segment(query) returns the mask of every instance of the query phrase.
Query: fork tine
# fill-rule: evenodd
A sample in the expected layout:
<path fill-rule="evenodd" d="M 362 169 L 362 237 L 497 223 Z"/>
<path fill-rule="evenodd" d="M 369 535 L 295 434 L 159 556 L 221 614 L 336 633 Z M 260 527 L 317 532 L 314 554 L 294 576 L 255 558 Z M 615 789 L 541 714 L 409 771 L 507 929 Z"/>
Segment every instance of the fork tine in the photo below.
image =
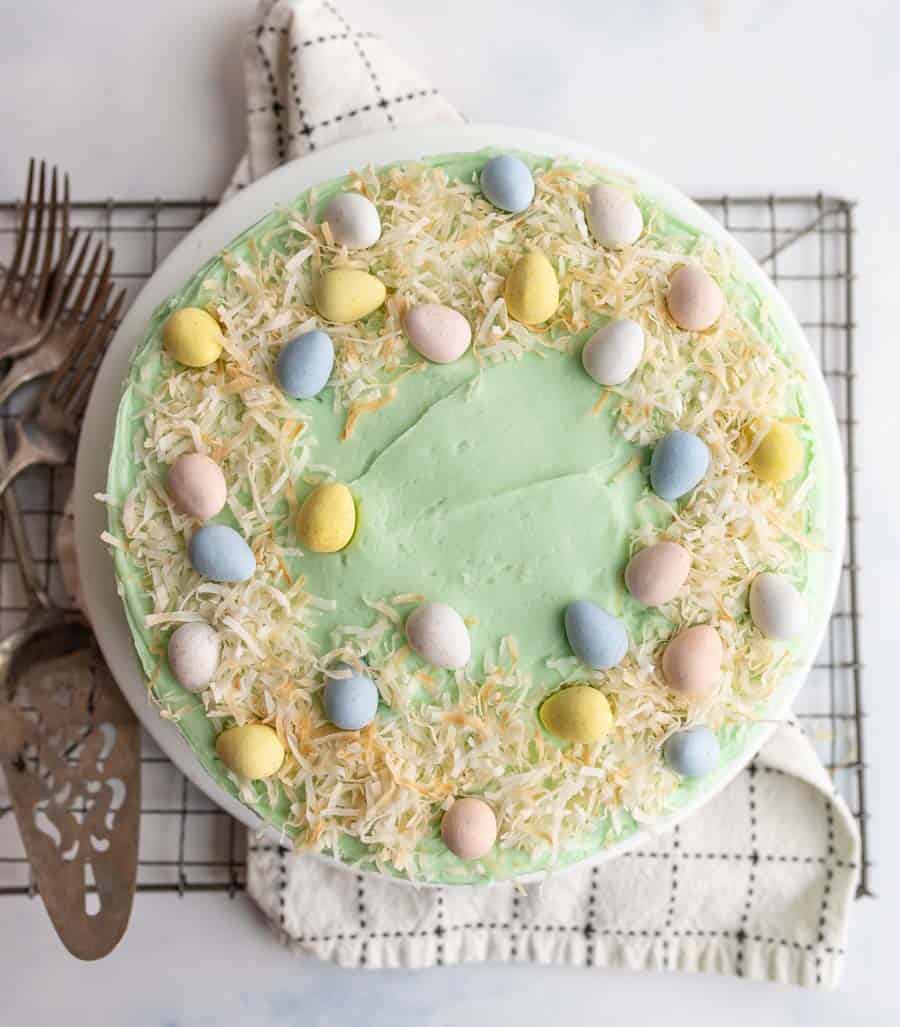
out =
<path fill-rule="evenodd" d="M 90 344 L 86 349 L 86 362 L 79 378 L 73 385 L 64 407 L 66 413 L 76 425 L 82 417 L 90 397 L 94 380 L 101 361 L 117 327 L 119 318 L 127 295 L 127 289 L 121 288 L 111 307 L 98 325 Z"/>
<path fill-rule="evenodd" d="M 81 373 L 76 369 L 86 349 L 89 345 L 96 325 L 105 307 L 113 287 L 112 283 L 99 281 L 96 288 L 84 321 L 74 334 L 66 357 L 51 377 L 46 382 L 38 398 L 37 405 L 42 408 L 46 403 L 62 402 L 70 386 L 66 380 L 70 370 L 76 377 Z"/>
<path fill-rule="evenodd" d="M 82 269 L 92 237 L 90 233 L 85 233 L 82 239 L 80 249 L 76 252 L 76 245 L 82 234 L 80 229 L 76 228 L 70 233 L 66 249 L 66 261 L 67 265 L 74 253 L 74 261 L 68 269 L 59 264 L 56 271 L 63 278 L 63 285 L 58 299 L 59 307 L 59 314 L 62 315 L 69 305 L 69 301 L 78 279 L 82 274 Z M 93 271 L 89 269 L 88 276 L 92 275 Z M 80 309 L 76 304 L 75 310 Z"/>
<path fill-rule="evenodd" d="M 30 318 L 35 318 L 45 301 L 53 263 L 59 207 L 58 194 L 58 173 L 56 165 L 52 167 L 51 184 L 50 206 L 48 222 L 44 240 L 43 259 L 39 277 L 34 286 L 32 302 L 26 316 Z M 65 239 L 67 233 L 62 236 Z"/>
<path fill-rule="evenodd" d="M 18 278 L 20 265 L 28 233 L 28 224 L 31 214 L 32 196 L 34 181 L 35 160 L 32 156 L 29 161 L 25 198 L 23 203 L 13 256 L 6 272 L 3 289 L 0 293 L 0 304 L 5 299 L 14 281 Z"/>
<path fill-rule="evenodd" d="M 21 275 L 24 286 L 28 285 L 35 269 L 41 245 L 41 239 L 46 203 L 46 163 L 43 159 L 40 164 L 39 173 L 38 198 L 34 210 L 34 226 L 31 238 L 31 242 L 25 268 Z"/>

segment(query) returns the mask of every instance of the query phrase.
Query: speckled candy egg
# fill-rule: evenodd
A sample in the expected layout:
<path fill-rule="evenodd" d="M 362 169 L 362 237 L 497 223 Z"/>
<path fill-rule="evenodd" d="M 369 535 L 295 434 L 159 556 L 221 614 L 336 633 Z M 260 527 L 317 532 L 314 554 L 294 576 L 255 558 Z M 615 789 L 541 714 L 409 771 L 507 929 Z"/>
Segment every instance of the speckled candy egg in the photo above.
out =
<path fill-rule="evenodd" d="M 316 487 L 304 501 L 298 513 L 297 528 L 299 538 L 304 547 L 318 553 L 333 553 L 342 550 L 351 542 L 356 526 L 356 510 L 352 494 L 345 484 L 337 483 L 323 483 Z"/>
<path fill-rule="evenodd" d="M 769 429 L 750 458 L 750 467 L 761 480 L 777 484 L 788 481 L 795 477 L 802 469 L 804 456 L 803 446 L 795 431 L 788 425 L 777 421 Z"/>
<path fill-rule="evenodd" d="M 667 304 L 670 315 L 679 327 L 691 331 L 702 331 L 711 327 L 720 318 L 724 305 L 724 299 L 721 289 L 711 276 L 702 268 L 696 265 L 683 265 L 675 270 L 670 277 Z"/>
<path fill-rule="evenodd" d="M 656 494 L 667 501 L 673 501 L 683 496 L 695 488 L 706 474 L 709 464 L 709 451 L 705 443 L 694 434 L 674 429 L 656 444 L 651 459 L 650 474 L 651 486 Z"/>
<path fill-rule="evenodd" d="M 375 206 L 369 199 L 357 192 L 339 193 L 328 202 L 323 212 L 322 221 L 327 222 L 334 242 L 349 249 L 360 249 L 372 247 L 380 237 L 382 228 L 379 214 Z"/>
<path fill-rule="evenodd" d="M 639 324 L 631 319 L 626 318 L 610 322 L 592 335 L 582 350 L 582 362 L 585 369 L 593 380 L 604 386 L 614 386 L 623 383 L 633 374 L 642 358 L 644 346 L 644 333 Z"/>
<path fill-rule="evenodd" d="M 699 697 L 710 691 L 719 678 L 723 654 L 722 642 L 717 631 L 709 625 L 695 625 L 679 632 L 666 647 L 662 661 L 662 671 L 667 682 L 673 690 L 687 697 Z"/>
<path fill-rule="evenodd" d="M 628 638 L 626 630 L 621 621 L 590 601 L 579 600 L 567 605 L 564 617 L 566 636 L 573 651 L 582 663 L 593 669 L 607 669 L 617 665 L 624 657 L 628 648 Z"/>
<path fill-rule="evenodd" d="M 700 724 L 677 732 L 668 738 L 664 746 L 664 758 L 667 765 L 676 773 L 683 777 L 696 778 L 710 773 L 718 764 L 720 748 L 716 735 L 708 728 Z"/>
<path fill-rule="evenodd" d="M 252 550 L 238 532 L 229 526 L 218 524 L 209 524 L 198 529 L 191 538 L 188 549 L 189 558 L 196 571 L 212 581 L 228 583 L 242 582 L 249 579 L 256 570 L 256 562 Z"/>
<path fill-rule="evenodd" d="M 410 342 L 416 351 L 429 360 L 438 364 L 447 364 L 459 359 L 467 350 L 471 342 L 471 327 L 466 318 L 456 310 L 444 305 L 432 303 L 423 303 L 411 307 L 404 319 L 404 327 Z"/>
<path fill-rule="evenodd" d="M 200 520 L 209 520 L 222 510 L 227 500 L 227 487 L 224 475 L 219 465 L 208 456 L 196 452 L 179 457 L 170 467 L 167 479 L 167 490 L 175 506 L 180 512 Z"/>
<path fill-rule="evenodd" d="M 175 678 L 186 689 L 192 692 L 201 692 L 214 677 L 219 663 L 221 647 L 220 636 L 212 626 L 204 622 L 188 622 L 175 629 L 169 640 L 167 652 L 169 665 Z"/>
<path fill-rule="evenodd" d="M 575 685 L 561 689 L 546 699 L 540 707 L 539 716 L 543 725 L 549 733 L 563 740 L 579 743 L 590 744 L 597 742 L 608 734 L 613 724 L 612 712 L 605 696 L 598 689 L 585 685 Z"/>
<path fill-rule="evenodd" d="M 168 318 L 163 328 L 163 342 L 166 352 L 174 359 L 186 366 L 198 368 L 209 365 L 220 357 L 223 346 L 223 334 L 218 322 L 205 309 L 190 307 L 175 310 Z"/>
<path fill-rule="evenodd" d="M 323 273 L 317 285 L 315 295 L 316 308 L 322 317 L 331 322 L 338 323 L 348 323 L 362 319 L 382 305 L 386 296 L 386 289 L 382 282 L 372 275 L 359 269 L 339 268 Z"/>
<path fill-rule="evenodd" d="M 537 325 L 549 320 L 555 312 L 559 303 L 559 287 L 554 268 L 542 253 L 532 250 L 525 254 L 514 266 L 506 279 L 504 295 L 509 315 L 514 319 L 526 325 Z"/>
<path fill-rule="evenodd" d="M 485 163 L 480 176 L 480 184 L 482 193 L 494 206 L 506 212 L 517 213 L 524 211 L 532 202 L 536 190 L 531 170 L 522 160 L 514 156 L 504 154 L 490 159 Z"/>
<path fill-rule="evenodd" d="M 471 657 L 471 641 L 464 620 L 454 608 L 441 602 L 426 602 L 417 607 L 408 617 L 406 623 L 406 637 L 411 648 L 426 661 L 435 666 L 450 669 L 457 669 L 466 665 Z"/>
<path fill-rule="evenodd" d="M 754 625 L 768 638 L 785 641 L 793 640 L 802 634 L 807 622 L 807 610 L 803 597 L 788 579 L 776 573 L 765 572 L 758 575 L 751 584 L 749 592 L 749 608 Z"/>
<path fill-rule="evenodd" d="M 497 824 L 494 812 L 484 800 L 474 797 L 463 797 L 455 800 L 449 809 L 443 815 L 441 825 L 441 837 L 448 849 L 461 859 L 466 860 L 478 859 L 486 855 L 495 844 L 497 833 Z"/>
<path fill-rule="evenodd" d="M 599 243 L 605 247 L 618 248 L 635 243 L 643 230 L 643 217 L 640 209 L 633 199 L 620 189 L 604 184 L 597 184 L 588 191 L 586 210 L 587 219 L 592 233 Z"/>
<path fill-rule="evenodd" d="M 284 759 L 284 748 L 273 728 L 263 724 L 247 724 L 228 728 L 219 734 L 216 740 L 216 752 L 218 756 L 227 767 L 239 776 L 252 780 L 268 778 L 275 774 L 280 768 Z"/>
<path fill-rule="evenodd" d="M 625 570 L 625 584 L 632 596 L 646 606 L 657 606 L 668 602 L 675 597 L 687 578 L 691 564 L 690 553 L 682 546 L 672 541 L 661 541 L 645 548 L 632 557 Z"/>
<path fill-rule="evenodd" d="M 351 670 L 351 677 L 335 677 L 328 675 L 323 691 L 323 703 L 326 716 L 331 723 L 342 730 L 351 731 L 361 730 L 373 721 L 377 713 L 379 694 L 376 685 L 368 676 L 356 673 L 343 664 L 335 669 L 346 671 Z"/>
<path fill-rule="evenodd" d="M 320 330 L 314 330 L 302 334 L 286 344 L 281 351 L 275 364 L 275 378 L 283 392 L 295 399 L 307 399 L 316 396 L 327 384 L 334 365 L 334 348 L 330 335 Z"/>

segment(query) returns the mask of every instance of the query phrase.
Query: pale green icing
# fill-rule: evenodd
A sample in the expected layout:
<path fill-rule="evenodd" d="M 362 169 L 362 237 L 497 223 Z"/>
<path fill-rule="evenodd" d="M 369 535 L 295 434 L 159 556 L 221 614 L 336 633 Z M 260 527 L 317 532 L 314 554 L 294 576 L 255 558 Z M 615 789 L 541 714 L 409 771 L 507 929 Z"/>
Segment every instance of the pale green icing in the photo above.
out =
<path fill-rule="evenodd" d="M 362 420 L 349 440 L 339 441 L 346 413 L 334 410 L 330 388 L 301 407 L 313 419 L 314 462 L 336 467 L 358 503 L 358 528 L 352 544 L 338 556 L 307 554 L 289 568 L 305 575 L 310 593 L 337 600 L 335 613 L 322 613 L 314 633 L 325 651 L 338 625 L 371 623 L 374 615 L 362 600 L 420 591 L 449 603 L 475 622 L 470 630 L 475 664 L 507 634 L 516 635 L 522 668 L 548 689 L 560 679 L 546 669 L 546 660 L 570 655 L 562 627 L 562 608 L 574 598 L 589 598 L 624 618 L 633 636 L 652 613 L 631 600 L 621 583 L 630 537 L 652 506 L 638 502 L 646 488 L 649 454 L 626 442 L 615 427 L 615 401 L 592 413 L 598 390 L 571 355 L 549 353 L 482 369 L 471 354 L 451 366 L 430 365 L 427 373 L 407 376 L 392 403 Z M 145 340 L 135 354 L 119 410 L 108 482 L 108 494 L 123 501 L 136 482 L 135 446 L 142 440 L 142 397 L 160 382 L 161 323 L 173 308 L 204 301 L 203 280 L 224 274 L 220 261 L 214 258 L 156 312 Z M 118 549 L 113 556 L 137 653 L 161 703 L 181 713 L 178 726 L 208 772 L 232 795 L 237 792 L 214 753 L 215 726 L 204 715 L 201 699 L 182 690 L 150 649 L 151 635 L 142 620 L 151 607 L 135 565 Z M 549 852 L 537 858 L 503 850 L 485 870 L 460 863 L 439 841 L 436 822 L 434 836 L 424 844 L 429 880 L 459 883 L 513 875 L 549 865 Z M 719 771 L 700 782 L 684 782 L 671 801 L 673 810 L 713 784 L 761 728 L 747 725 L 722 731 L 723 757 Z M 566 848 L 553 862 L 562 867 L 601 849 L 609 829 L 606 819 Z M 487 157 L 484 153 L 434 158 L 451 176 L 470 179 Z M 253 809 L 276 826 L 284 827 L 288 798 L 271 808 L 260 784 Z M 237 254 L 283 218 L 276 212 L 245 232 L 228 249 Z M 691 239 L 697 232 L 655 208 L 667 231 Z M 368 862 L 364 846 L 346 836 L 341 855 L 347 860 Z M 759 300 L 752 288 L 737 285 L 728 299 L 753 309 Z M 341 178 L 316 190 L 321 203 L 347 183 Z M 124 538 L 118 507 L 110 507 L 109 531 Z M 616 837 L 628 836 L 637 827 L 627 816 Z M 612 479 L 638 453 L 636 466 Z M 532 166 L 549 162 L 523 154 Z"/>

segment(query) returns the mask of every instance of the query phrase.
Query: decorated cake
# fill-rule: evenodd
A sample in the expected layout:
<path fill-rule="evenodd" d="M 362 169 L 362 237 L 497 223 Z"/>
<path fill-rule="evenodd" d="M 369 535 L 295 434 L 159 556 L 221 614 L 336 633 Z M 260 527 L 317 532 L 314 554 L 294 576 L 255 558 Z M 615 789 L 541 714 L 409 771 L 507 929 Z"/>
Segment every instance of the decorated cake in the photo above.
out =
<path fill-rule="evenodd" d="M 485 150 L 363 170 L 308 191 L 240 235 L 158 309 L 132 359 L 118 415 L 107 489 L 107 541 L 150 697 L 183 734 L 208 772 L 301 850 L 320 851 L 349 864 L 426 882 L 480 883 L 568 865 L 601 852 L 677 810 L 742 756 L 787 675 L 820 593 L 821 461 L 805 380 L 774 309 L 725 246 L 674 213 L 640 184 L 588 163 Z"/>

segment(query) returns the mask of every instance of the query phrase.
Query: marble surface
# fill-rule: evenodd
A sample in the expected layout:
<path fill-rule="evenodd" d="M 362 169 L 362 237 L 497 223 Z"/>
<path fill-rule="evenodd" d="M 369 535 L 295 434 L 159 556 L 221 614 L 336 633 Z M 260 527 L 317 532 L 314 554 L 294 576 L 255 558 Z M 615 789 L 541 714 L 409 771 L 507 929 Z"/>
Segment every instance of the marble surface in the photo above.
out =
<path fill-rule="evenodd" d="M 119 949 L 100 965 L 81 965 L 65 955 L 37 901 L 3 899 L 0 942 L 6 979 L 3 1022 L 144 1027 L 351 1023 L 436 1025 L 622 1022 L 638 1008 L 641 1023 L 758 1025 L 889 1023 L 900 1020 L 894 929 L 900 894 L 893 868 L 900 857 L 900 825 L 893 791 L 893 736 L 900 712 L 894 666 L 897 581 L 900 571 L 900 479 L 895 471 L 900 409 L 894 398 L 900 367 L 895 331 L 900 305 L 895 268 L 900 219 L 900 143 L 895 128 L 900 69 L 894 54 L 900 11 L 887 3 L 861 2 L 848 18 L 815 0 L 698 0 L 678 5 L 652 0 L 605 6 L 586 0 L 561 3 L 548 32 L 547 2 L 423 4 L 418 0 L 344 0 L 341 7 L 358 28 L 384 33 L 409 58 L 427 67 L 435 82 L 466 115 L 595 139 L 693 193 L 825 189 L 858 198 L 858 335 L 863 593 L 873 845 L 879 900 L 860 903 L 853 918 L 845 984 L 834 994 L 813 994 L 727 979 L 490 966 L 412 973 L 345 972 L 290 956 L 277 945 L 248 901 L 215 895 L 138 897 L 131 929 Z M 44 154 L 66 166 L 95 196 L 214 195 L 222 188 L 242 147 L 242 91 L 237 49 L 253 5 L 247 0 L 193 0 L 187 13 L 179 0 L 140 5 L 84 0 L 78 5 L 32 0 L 0 11 L 0 124 L 5 128 L 0 197 L 18 193 L 27 155 Z"/>

